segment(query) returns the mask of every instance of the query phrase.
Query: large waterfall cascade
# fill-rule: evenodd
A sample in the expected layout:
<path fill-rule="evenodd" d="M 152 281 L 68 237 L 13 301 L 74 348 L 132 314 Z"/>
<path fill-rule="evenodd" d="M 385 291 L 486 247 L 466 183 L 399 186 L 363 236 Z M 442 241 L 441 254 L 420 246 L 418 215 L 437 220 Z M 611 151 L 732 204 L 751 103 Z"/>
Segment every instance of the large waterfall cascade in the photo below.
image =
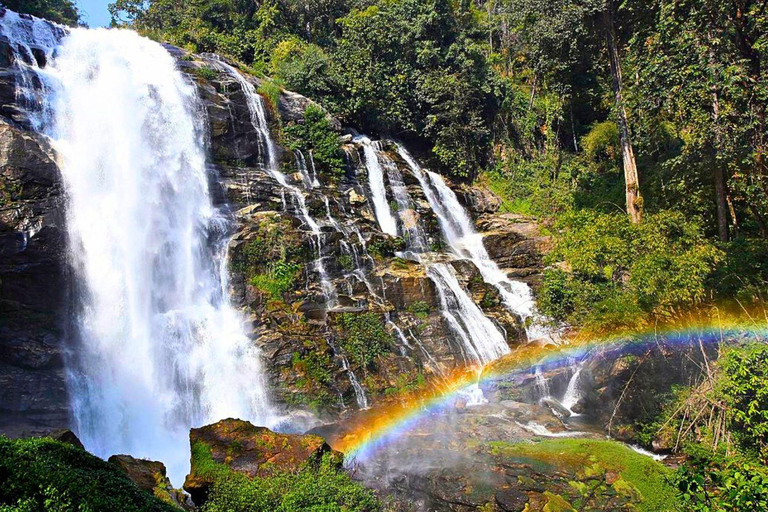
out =
<path fill-rule="evenodd" d="M 51 31 L 49 23 L 36 19 L 20 19 L 8 10 L 1 23 L 2 33 L 17 45 L 16 64 L 24 74 L 32 71 L 45 86 L 38 117 L 40 128 L 51 138 L 56 149 L 67 196 L 67 224 L 71 260 L 76 276 L 78 339 L 69 356 L 69 379 L 76 430 L 88 449 L 103 457 L 122 452 L 166 462 L 171 478 L 178 486 L 189 468 L 188 429 L 229 417 L 246 418 L 258 424 L 274 425 L 277 419 L 267 397 L 259 351 L 244 332 L 242 315 L 229 304 L 226 259 L 230 221 L 210 203 L 201 116 L 194 86 L 177 69 L 173 57 L 160 45 L 129 31 L 74 29 L 56 39 L 39 36 Z M 48 65 L 42 69 L 28 59 L 32 45 L 48 45 Z"/>
<path fill-rule="evenodd" d="M 0 23 L 0 33 L 15 43 L 18 104 L 29 107 L 30 126 L 51 138 L 56 149 L 67 195 L 67 223 L 71 262 L 76 274 L 78 340 L 69 357 L 69 380 L 77 431 L 89 450 L 103 456 L 122 452 L 166 462 L 173 482 L 180 483 L 188 468 L 188 429 L 227 417 L 237 417 L 273 427 L 281 421 L 268 399 L 259 350 L 246 334 L 242 315 L 230 304 L 226 250 L 233 230 L 232 219 L 211 204 L 206 164 L 205 115 L 190 80 L 177 70 L 172 56 L 161 46 L 130 31 L 69 29 L 7 11 Z M 315 255 L 312 278 L 319 282 L 327 310 L 343 310 L 337 303 L 344 289 L 352 296 L 352 279 L 364 283 L 371 296 L 386 300 L 384 281 L 373 283 L 375 262 L 367 251 L 365 238 L 357 225 L 335 219 L 330 203 L 345 216 L 344 205 L 322 193 L 310 151 L 293 153 L 300 178 L 294 183 L 280 170 L 280 149 L 271 137 L 265 105 L 253 82 L 224 60 L 210 60 L 220 71 L 232 77 L 244 92 L 263 167 L 282 188 L 285 211 L 299 218 L 311 239 Z M 407 240 L 403 257 L 421 263 L 437 292 L 442 318 L 468 365 L 483 365 L 510 352 L 503 329 L 474 302 L 443 254 L 434 259 L 402 173 L 381 143 L 359 135 L 353 141 L 361 150 L 368 177 L 368 199 L 381 232 Z M 472 260 L 486 282 L 497 287 L 507 308 L 530 322 L 528 338 L 544 336 L 528 286 L 509 279 L 488 255 L 467 212 L 440 176 L 423 169 L 400 144 L 396 149 L 416 179 L 438 221 L 451 258 Z M 443 370 L 410 328 L 406 334 L 389 312 L 385 319 L 403 355 L 419 353 L 438 374 Z M 340 285 L 326 268 L 328 233 L 333 233 L 341 251 L 354 262 L 354 270 L 344 269 Z M 332 347 L 350 382 L 359 408 L 368 408 L 370 401 L 341 348 Z M 325 216 L 314 218 L 307 205 L 308 197 L 324 201 Z"/>

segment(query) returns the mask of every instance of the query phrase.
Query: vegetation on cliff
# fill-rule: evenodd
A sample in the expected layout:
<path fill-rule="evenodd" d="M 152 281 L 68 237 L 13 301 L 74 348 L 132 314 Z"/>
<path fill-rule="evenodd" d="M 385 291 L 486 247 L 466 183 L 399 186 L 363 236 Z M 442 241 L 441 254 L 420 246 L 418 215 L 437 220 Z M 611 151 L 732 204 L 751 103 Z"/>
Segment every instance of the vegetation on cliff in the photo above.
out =
<path fill-rule="evenodd" d="M 76 26 L 80 21 L 80 14 L 75 2 L 68 0 L 5 0 L 4 6 L 16 12 L 30 14 L 63 24 L 71 26 Z"/>
<path fill-rule="evenodd" d="M 764 469 L 768 458 L 768 376 L 767 370 L 768 348 L 764 344 L 748 344 L 741 347 L 725 348 L 717 361 L 708 363 L 700 382 L 693 386 L 673 389 L 662 414 L 644 426 L 646 443 L 686 454 L 685 462 L 676 472 L 673 479 L 683 501 L 684 509 L 700 511 L 759 510 L 768 508 L 768 472 Z"/>
<path fill-rule="evenodd" d="M 380 506 L 373 492 L 355 482 L 339 467 L 332 454 L 325 454 L 321 461 L 306 464 L 298 471 L 286 471 L 276 468 L 267 475 L 251 479 L 245 475 L 231 470 L 228 466 L 215 461 L 208 446 L 199 442 L 192 445 L 192 464 L 198 474 L 215 482 L 202 508 L 203 512 L 293 512 L 322 510 L 327 511 L 374 512 L 380 510 Z"/>
<path fill-rule="evenodd" d="M 172 511 L 177 509 L 146 492 L 141 490 L 117 467 L 96 457 L 77 447 L 47 438 L 12 440 L 0 436 L 0 499 L 0 510 L 4 512 L 63 511 L 73 510 L 88 511 L 109 510 Z"/>

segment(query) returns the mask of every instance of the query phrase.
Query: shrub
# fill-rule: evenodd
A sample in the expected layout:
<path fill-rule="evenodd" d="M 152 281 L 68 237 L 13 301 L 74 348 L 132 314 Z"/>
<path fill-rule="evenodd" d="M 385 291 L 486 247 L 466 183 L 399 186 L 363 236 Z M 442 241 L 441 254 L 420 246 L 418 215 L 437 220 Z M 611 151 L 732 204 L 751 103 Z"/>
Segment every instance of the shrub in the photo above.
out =
<path fill-rule="evenodd" d="M 195 74 L 201 78 L 207 80 L 211 80 L 215 79 L 218 75 L 217 71 L 211 68 L 207 67 L 201 67 L 199 68 L 195 68 Z"/>
<path fill-rule="evenodd" d="M 422 319 L 426 318 L 430 314 L 430 309 L 429 304 L 423 301 L 416 301 L 416 302 L 409 304 L 406 309 L 411 313 Z"/>
<path fill-rule="evenodd" d="M 768 461 L 768 347 L 761 344 L 742 349 L 733 349 L 724 354 L 718 362 L 719 375 L 717 384 L 716 393 L 725 403 L 730 425 L 742 450 L 763 461 Z"/>
<path fill-rule="evenodd" d="M 278 81 L 267 79 L 265 79 L 260 82 L 257 92 L 268 100 L 270 107 L 275 111 L 277 111 L 282 90 L 283 89 L 281 85 Z"/>
<path fill-rule="evenodd" d="M 577 325 L 588 325 L 599 328 L 611 328 L 628 325 L 645 317 L 670 315 L 678 308 L 692 306 L 704 300 L 709 290 L 708 279 L 723 256 L 721 251 L 705 238 L 697 222 L 674 212 L 662 212 L 647 216 L 643 223 L 636 225 L 630 223 L 626 215 L 580 211 L 563 216 L 555 226 L 557 234 L 555 248 L 548 258 L 549 263 L 562 262 L 567 269 L 551 269 L 546 272 L 541 292 L 541 308 L 548 316 Z"/>
<path fill-rule="evenodd" d="M 307 465 L 296 473 L 276 471 L 268 476 L 252 479 L 232 471 L 225 465 L 217 463 L 211 457 L 210 448 L 200 442 L 193 446 L 192 455 L 200 473 L 212 477 L 215 483 L 207 500 L 202 508 L 202 512 L 299 512 L 303 511 L 344 512 L 376 512 L 381 508 L 373 492 L 353 481 L 344 471 L 339 469 L 330 455 L 326 454 L 320 463 Z"/>
<path fill-rule="evenodd" d="M 364 367 L 373 367 L 377 357 L 383 354 L 393 342 L 391 335 L 386 331 L 380 317 L 374 313 L 364 313 L 358 314 L 344 313 L 339 316 L 339 325 L 342 330 L 340 337 L 342 348 L 355 362 Z"/>
<path fill-rule="evenodd" d="M 289 143 L 290 148 L 294 150 L 307 150 L 311 152 L 316 168 L 321 172 L 325 172 L 335 177 L 343 176 L 346 171 L 342 148 L 339 136 L 333 129 L 326 112 L 320 107 L 311 103 L 305 110 L 303 122 L 290 125 L 285 130 Z"/>
<path fill-rule="evenodd" d="M 118 468 L 76 447 L 47 438 L 10 440 L 5 437 L 0 438 L 0 511 L 38 511 L 61 512 L 73 510 L 85 511 L 118 510 L 157 511 L 172 511 L 176 509 L 140 489 Z"/>

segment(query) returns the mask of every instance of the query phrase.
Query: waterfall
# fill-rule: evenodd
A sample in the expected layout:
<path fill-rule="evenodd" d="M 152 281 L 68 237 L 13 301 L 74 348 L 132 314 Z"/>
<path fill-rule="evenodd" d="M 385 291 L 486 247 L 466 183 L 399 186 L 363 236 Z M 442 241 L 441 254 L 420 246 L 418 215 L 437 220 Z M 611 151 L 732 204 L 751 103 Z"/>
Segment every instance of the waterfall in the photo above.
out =
<path fill-rule="evenodd" d="M 53 117 L 46 130 L 56 147 L 67 196 L 67 228 L 79 308 L 77 322 L 79 340 L 69 359 L 71 393 L 76 430 L 88 449 L 103 457 L 119 452 L 166 462 L 172 480 L 178 485 L 188 470 L 189 453 L 188 428 L 235 416 L 268 426 L 277 421 L 267 396 L 259 350 L 244 332 L 244 318 L 230 305 L 227 278 L 227 247 L 232 228 L 229 219 L 213 207 L 209 191 L 203 132 L 194 86 L 177 70 L 172 56 L 160 45 L 129 31 L 73 29 L 57 49 L 55 58 L 43 71 L 55 86 L 47 101 Z"/>
<path fill-rule="evenodd" d="M 507 308 L 525 320 L 529 319 L 533 320 L 526 329 L 529 339 L 551 338 L 552 334 L 542 323 L 536 311 L 536 306 L 531 289 L 527 284 L 509 279 L 488 254 L 483 244 L 481 235 L 475 231 L 472 221 L 452 190 L 447 185 L 440 175 L 422 169 L 416 161 L 402 145 L 397 144 L 398 152 L 408 165 L 419 182 L 432 209 L 438 218 L 441 230 L 447 243 L 456 256 L 471 260 L 481 273 L 485 282 L 494 286 L 498 289 Z"/>
<path fill-rule="evenodd" d="M 576 405 L 581 397 L 581 394 L 579 388 L 579 381 L 584 364 L 582 363 L 578 365 L 576 370 L 569 380 L 566 391 L 561 402 L 562 405 L 570 411 L 572 416 L 579 416 L 578 413 L 573 412 L 572 407 Z M 573 366 L 573 362 L 572 364 L 569 366 Z"/>
<path fill-rule="evenodd" d="M 465 352 L 465 357 L 469 362 L 485 364 L 494 360 L 509 352 L 509 348 L 504 335 L 471 299 L 463 289 L 457 279 L 452 268 L 446 264 L 432 264 L 427 269 L 427 274 L 436 285 L 443 315 L 452 330 L 462 342 L 462 347 Z"/>
<path fill-rule="evenodd" d="M 41 72 L 41 67 L 47 63 L 61 40 L 67 33 L 68 28 L 34 17 L 23 17 L 13 11 L 4 8 L 0 25 L 0 35 L 7 37 L 13 53 L 13 62 L 15 85 L 15 103 L 24 110 L 32 129 L 40 131 L 46 118 L 50 118 L 50 109 L 46 97 L 51 91 L 48 74 Z"/>
<path fill-rule="evenodd" d="M 368 174 L 371 193 L 371 197 L 374 207 L 374 211 L 382 232 L 394 236 L 398 236 L 397 223 L 391 211 L 386 195 L 386 189 L 384 181 L 384 173 L 377 153 L 378 153 L 375 143 L 365 136 L 358 136 L 353 140 L 362 145 L 365 158 L 365 164 Z"/>

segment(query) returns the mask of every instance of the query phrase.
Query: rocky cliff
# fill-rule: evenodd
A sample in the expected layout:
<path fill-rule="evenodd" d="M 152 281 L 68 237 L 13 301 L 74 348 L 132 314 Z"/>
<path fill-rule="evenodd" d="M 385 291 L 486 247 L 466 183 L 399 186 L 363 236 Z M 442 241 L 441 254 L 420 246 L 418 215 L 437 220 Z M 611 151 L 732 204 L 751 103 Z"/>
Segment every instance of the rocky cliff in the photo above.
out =
<path fill-rule="evenodd" d="M 446 319 L 443 300 L 424 263 L 402 254 L 409 241 L 383 233 L 376 220 L 362 147 L 332 119 L 329 124 L 343 140 L 346 161 L 343 175 L 315 171 L 311 151 L 291 150 L 284 129 L 304 122 L 304 112 L 312 101 L 289 91 L 266 97 L 271 135 L 277 144 L 280 168 L 288 183 L 279 183 L 265 166 L 263 146 L 255 131 L 244 85 L 222 69 L 218 56 L 194 55 L 168 45 L 179 66 L 196 85 L 210 143 L 210 178 L 217 205 L 229 212 L 235 228 L 229 250 L 232 295 L 247 317 L 249 337 L 262 348 L 274 400 L 291 408 L 334 417 L 343 412 L 393 398 L 469 362 L 465 348 Z M 34 124 L 15 91 L 19 76 L 7 38 L 0 43 L 0 300 L 0 382 L 6 391 L 0 399 L 0 429 L 11 433 L 65 426 L 69 424 L 64 362 L 66 347 L 76 351 L 76 341 L 69 345 L 67 323 L 72 316 L 66 294 L 70 269 L 66 254 L 64 197 L 55 155 L 44 138 L 32 130 Z M 398 215 L 419 225 L 429 246 L 428 261 L 449 264 L 470 297 L 513 346 L 527 341 L 522 320 L 504 307 L 498 289 L 485 281 L 473 262 L 450 255 L 443 242 L 437 219 L 423 189 L 391 141 L 382 141 L 376 149 L 398 168 L 413 209 Z M 499 202 L 488 190 L 464 184 L 449 184 L 483 232 L 488 252 L 510 276 L 535 282 L 547 244 L 533 220 L 497 213 Z M 290 195 L 291 186 L 301 191 L 303 206 Z M 393 190 L 387 189 L 388 200 L 396 208 Z M 43 95 L 42 83 L 31 87 Z M 305 181 L 310 172 L 313 183 L 308 188 Z M 261 83 L 247 76 L 257 88 Z"/>

